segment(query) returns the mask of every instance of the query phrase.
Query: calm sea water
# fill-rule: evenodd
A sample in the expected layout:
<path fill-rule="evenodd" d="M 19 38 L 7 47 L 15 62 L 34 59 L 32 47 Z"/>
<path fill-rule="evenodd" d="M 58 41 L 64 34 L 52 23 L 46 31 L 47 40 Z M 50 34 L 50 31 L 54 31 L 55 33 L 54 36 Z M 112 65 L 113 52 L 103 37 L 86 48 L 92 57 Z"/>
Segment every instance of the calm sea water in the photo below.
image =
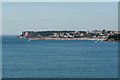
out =
<path fill-rule="evenodd" d="M 3 69 L 2 74 L 3 78 L 40 78 L 49 77 L 54 78 L 52 77 L 61 78 L 63 77 L 68 78 L 109 78 L 113 77 L 112 78 L 118 77 L 118 46 L 117 42 L 103 42 L 85 41 L 73 40 L 69 41 L 61 40 L 42 40 L 36 41 L 38 40 L 30 41 L 30 42 L 26 39 L 19 39 L 15 37 L 17 36 L 3 36 L 2 47 L 3 48 L 2 50 L 3 66 L 2 64 Z"/>

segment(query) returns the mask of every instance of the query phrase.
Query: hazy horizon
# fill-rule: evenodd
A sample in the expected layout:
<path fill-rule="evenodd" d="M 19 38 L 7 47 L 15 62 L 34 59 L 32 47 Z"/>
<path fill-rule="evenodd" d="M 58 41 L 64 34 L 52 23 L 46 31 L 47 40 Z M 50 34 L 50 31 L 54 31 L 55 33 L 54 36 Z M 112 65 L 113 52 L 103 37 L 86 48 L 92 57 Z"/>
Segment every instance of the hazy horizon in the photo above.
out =
<path fill-rule="evenodd" d="M 86 31 L 99 30 L 104 30 L 102 29 L 109 30 L 118 30 L 118 3 L 116 2 L 70 2 L 37 2 L 8 2 L 2 4 L 2 25 L 3 23 L 2 31 L 2 35 L 17 35 L 21 34 L 22 31 L 61 31 L 65 30 L 76 31 L 82 31 L 82 30 Z"/>

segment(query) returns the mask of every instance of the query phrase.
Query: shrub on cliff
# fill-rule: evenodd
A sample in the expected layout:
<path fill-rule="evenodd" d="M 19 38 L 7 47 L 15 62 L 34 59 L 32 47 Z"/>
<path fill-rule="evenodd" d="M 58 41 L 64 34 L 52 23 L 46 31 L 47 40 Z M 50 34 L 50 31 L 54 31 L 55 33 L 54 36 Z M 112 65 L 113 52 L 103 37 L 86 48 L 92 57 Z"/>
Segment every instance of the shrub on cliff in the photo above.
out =
<path fill-rule="evenodd" d="M 112 34 L 114 35 L 109 35 L 107 39 L 107 41 L 120 41 L 120 34 Z"/>

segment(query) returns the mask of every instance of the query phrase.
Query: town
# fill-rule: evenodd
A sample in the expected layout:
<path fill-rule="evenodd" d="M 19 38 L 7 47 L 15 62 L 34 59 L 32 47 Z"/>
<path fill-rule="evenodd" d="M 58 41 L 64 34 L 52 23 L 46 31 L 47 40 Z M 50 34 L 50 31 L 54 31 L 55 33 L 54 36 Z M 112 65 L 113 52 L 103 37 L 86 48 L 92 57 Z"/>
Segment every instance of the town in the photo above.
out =
<path fill-rule="evenodd" d="M 17 37 L 20 38 L 28 38 L 34 40 L 90 40 L 105 41 L 111 41 L 109 42 L 113 41 L 112 42 L 116 41 L 119 42 L 120 40 L 120 31 L 115 31 L 101 30 L 86 31 L 69 31 L 63 30 L 65 31 L 23 31 L 21 35 Z"/>

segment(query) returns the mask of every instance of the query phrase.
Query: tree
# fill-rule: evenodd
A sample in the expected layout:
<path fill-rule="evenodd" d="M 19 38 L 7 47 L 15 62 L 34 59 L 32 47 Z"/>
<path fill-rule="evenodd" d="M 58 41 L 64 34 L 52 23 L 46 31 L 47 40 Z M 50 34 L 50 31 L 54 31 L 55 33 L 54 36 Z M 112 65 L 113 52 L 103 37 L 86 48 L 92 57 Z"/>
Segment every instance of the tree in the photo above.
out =
<path fill-rule="evenodd" d="M 105 34 L 106 33 L 105 28 L 103 31 L 102 29 L 102 34 Z"/>

